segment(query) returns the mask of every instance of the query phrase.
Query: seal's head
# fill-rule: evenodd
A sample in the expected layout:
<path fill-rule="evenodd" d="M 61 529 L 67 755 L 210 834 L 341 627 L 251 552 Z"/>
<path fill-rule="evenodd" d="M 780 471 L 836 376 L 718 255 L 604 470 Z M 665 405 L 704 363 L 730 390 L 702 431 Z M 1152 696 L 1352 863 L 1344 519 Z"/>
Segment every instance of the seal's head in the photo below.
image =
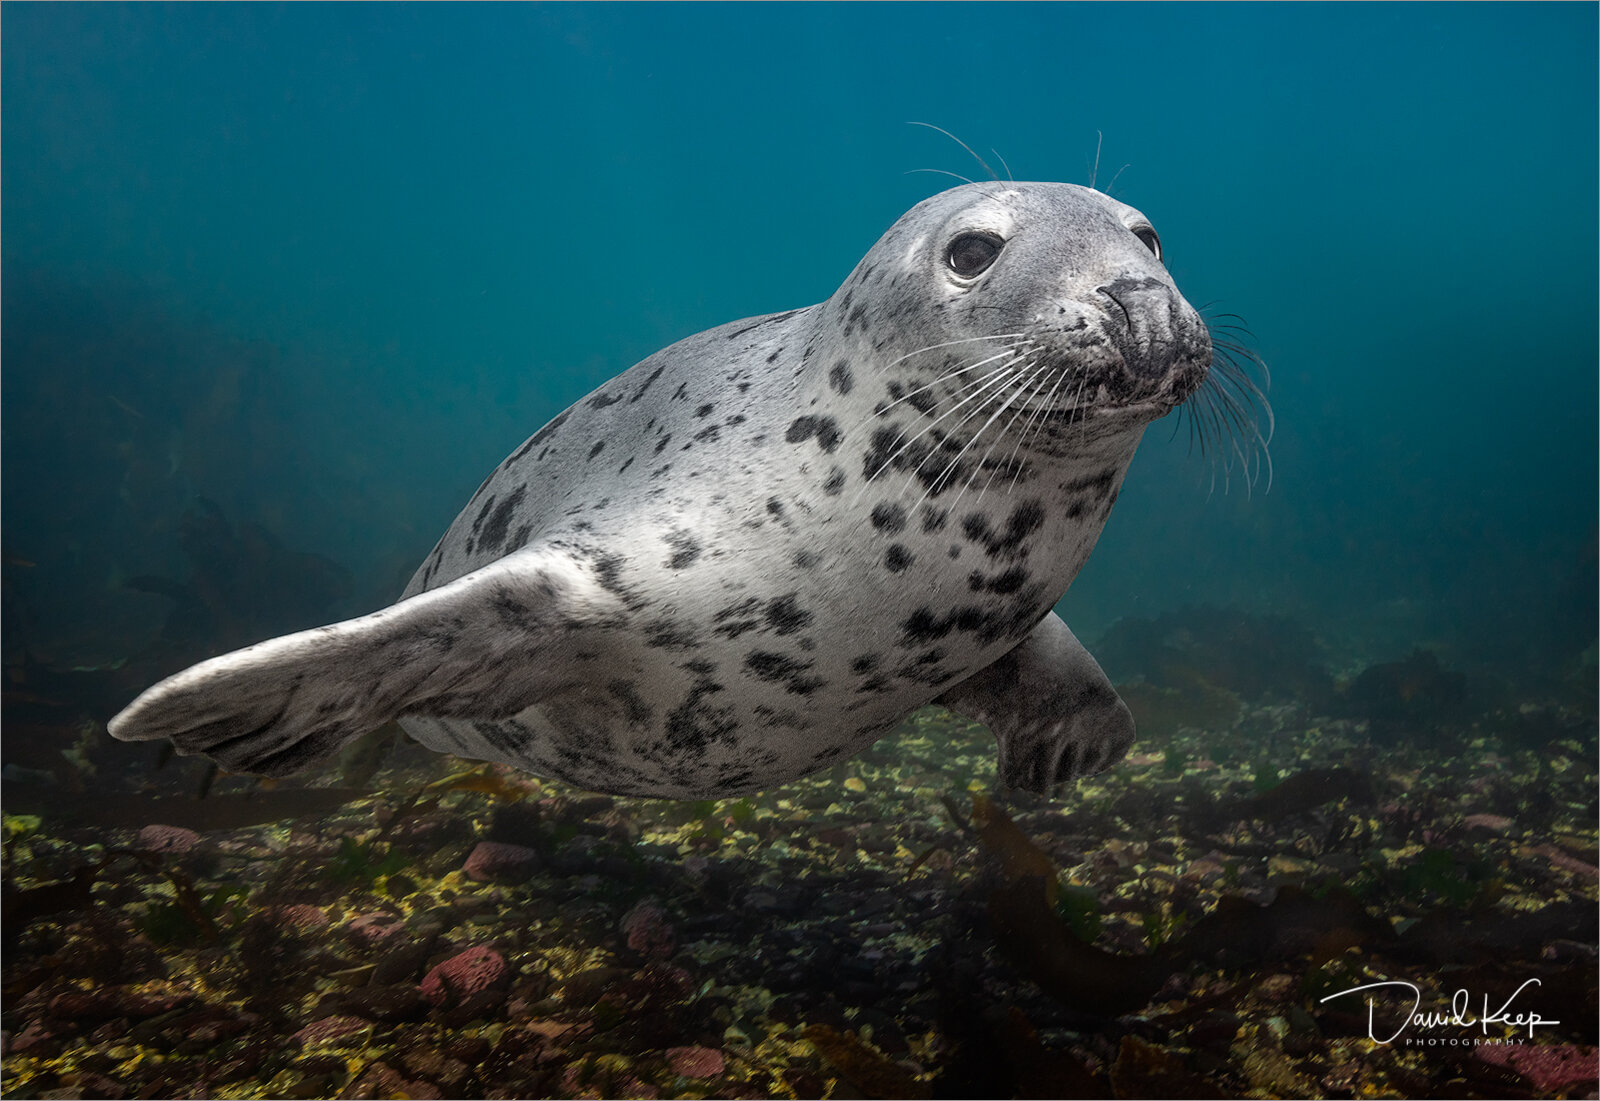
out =
<path fill-rule="evenodd" d="M 1002 394 L 1013 414 L 1035 415 L 1057 424 L 1109 418 L 1120 425 L 1145 424 L 1182 403 L 1204 383 L 1213 355 L 1210 332 L 1164 269 L 1157 232 L 1140 212 L 1093 189 L 1062 183 L 994 183 L 965 185 L 929 198 L 904 215 L 871 250 L 833 298 L 841 314 L 856 321 L 856 337 L 892 368 L 883 374 L 892 402 L 906 401 L 927 415 L 963 402 L 982 408 Z M 874 326 L 872 316 L 852 313 L 852 303 L 871 300 L 873 313 L 894 323 Z"/>

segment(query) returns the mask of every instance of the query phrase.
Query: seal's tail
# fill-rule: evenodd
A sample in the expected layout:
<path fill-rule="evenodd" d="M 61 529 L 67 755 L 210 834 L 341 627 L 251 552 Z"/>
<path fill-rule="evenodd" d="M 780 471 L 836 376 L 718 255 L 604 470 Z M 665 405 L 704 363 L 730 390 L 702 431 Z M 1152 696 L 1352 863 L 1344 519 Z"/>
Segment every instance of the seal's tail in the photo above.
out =
<path fill-rule="evenodd" d="M 591 577 L 567 556 L 531 548 L 370 615 L 277 638 L 203 662 L 154 685 L 110 721 L 108 731 L 124 742 L 170 738 L 181 754 L 203 754 L 230 771 L 277 776 L 293 773 L 336 752 L 348 741 L 406 713 L 490 719 L 510 717 L 543 697 L 558 675 L 562 634 L 600 608 L 607 597 Z"/>

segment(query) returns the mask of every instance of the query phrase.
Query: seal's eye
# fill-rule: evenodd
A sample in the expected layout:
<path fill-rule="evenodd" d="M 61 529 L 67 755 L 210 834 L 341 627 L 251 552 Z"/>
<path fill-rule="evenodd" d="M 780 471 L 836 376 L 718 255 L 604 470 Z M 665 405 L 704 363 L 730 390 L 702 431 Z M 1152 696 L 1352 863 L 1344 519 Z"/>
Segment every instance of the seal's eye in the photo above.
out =
<path fill-rule="evenodd" d="M 1146 224 L 1141 224 L 1130 228 L 1132 232 L 1148 248 L 1158 261 L 1162 261 L 1162 247 L 1158 236 L 1153 228 Z"/>
<path fill-rule="evenodd" d="M 972 278 L 986 270 L 994 263 L 1005 243 L 1003 239 L 991 233 L 971 232 L 959 235 L 951 242 L 947 254 L 947 264 L 956 275 L 965 278 Z"/>

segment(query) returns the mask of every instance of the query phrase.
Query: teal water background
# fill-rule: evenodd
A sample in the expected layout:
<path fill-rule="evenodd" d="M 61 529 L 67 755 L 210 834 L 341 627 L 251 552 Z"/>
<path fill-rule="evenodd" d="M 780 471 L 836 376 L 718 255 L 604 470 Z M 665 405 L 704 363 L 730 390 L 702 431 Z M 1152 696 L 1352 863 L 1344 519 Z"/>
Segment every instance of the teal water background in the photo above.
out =
<path fill-rule="evenodd" d="M 26 563 L 27 622 L 5 640 L 56 662 L 111 661 L 157 628 L 168 604 L 121 584 L 138 573 L 182 574 L 176 519 L 197 495 L 348 567 L 357 580 L 347 614 L 389 601 L 490 468 L 542 423 L 597 384 L 671 341 L 721 322 L 822 300 L 902 210 L 954 180 L 910 169 L 984 174 L 957 145 L 909 120 L 937 123 L 1019 178 L 1096 182 L 1152 217 L 1188 299 L 1244 315 L 1272 372 L 1276 429 L 1271 491 L 1212 488 L 1212 467 L 1159 423 L 1151 429 L 1100 546 L 1064 608 L 1088 638 L 1120 618 L 1205 602 L 1294 615 L 1352 661 L 1388 660 L 1429 644 L 1458 666 L 1551 676 L 1595 640 L 1597 11 L 1593 4 L 1263 5 L 9 5 L 0 6 L 0 250 L 3 254 L 3 533 L 6 555 Z"/>

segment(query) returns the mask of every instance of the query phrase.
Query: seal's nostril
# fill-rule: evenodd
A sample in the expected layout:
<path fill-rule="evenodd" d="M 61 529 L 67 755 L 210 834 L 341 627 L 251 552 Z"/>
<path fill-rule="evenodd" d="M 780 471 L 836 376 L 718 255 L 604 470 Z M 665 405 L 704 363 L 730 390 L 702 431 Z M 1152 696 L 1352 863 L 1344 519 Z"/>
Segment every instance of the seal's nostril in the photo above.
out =
<path fill-rule="evenodd" d="M 1099 287 L 1098 292 L 1114 303 L 1121 313 L 1128 333 L 1132 333 L 1134 328 L 1131 316 L 1125 304 L 1107 287 Z"/>

